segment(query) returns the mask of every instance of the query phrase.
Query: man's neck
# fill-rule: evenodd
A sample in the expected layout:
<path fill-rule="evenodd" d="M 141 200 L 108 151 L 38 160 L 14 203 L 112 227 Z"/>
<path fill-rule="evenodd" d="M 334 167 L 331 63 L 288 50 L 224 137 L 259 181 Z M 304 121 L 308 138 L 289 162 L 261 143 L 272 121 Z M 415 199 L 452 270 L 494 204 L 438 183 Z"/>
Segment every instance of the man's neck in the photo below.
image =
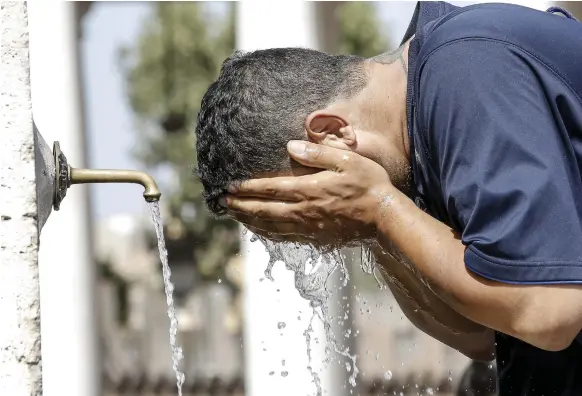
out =
<path fill-rule="evenodd" d="M 389 166 L 391 175 L 395 184 L 405 194 L 409 196 L 411 176 L 411 164 L 406 105 L 408 74 L 408 51 L 410 40 L 394 50 L 371 58 L 374 73 L 378 73 L 379 84 L 373 84 L 373 96 L 381 99 L 385 104 L 380 117 L 386 121 L 386 127 L 381 129 L 403 157 L 396 165 L 392 162 L 395 158 L 389 158 L 384 161 Z M 391 155 L 396 154 L 392 151 Z"/>

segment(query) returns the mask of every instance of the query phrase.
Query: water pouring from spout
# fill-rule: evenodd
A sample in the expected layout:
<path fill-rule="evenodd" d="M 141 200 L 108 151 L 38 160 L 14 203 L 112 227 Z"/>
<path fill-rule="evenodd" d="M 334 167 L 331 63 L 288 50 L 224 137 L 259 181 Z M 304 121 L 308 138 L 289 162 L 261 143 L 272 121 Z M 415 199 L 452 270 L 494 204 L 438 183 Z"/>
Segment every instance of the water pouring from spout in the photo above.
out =
<path fill-rule="evenodd" d="M 178 395 L 182 396 L 182 387 L 185 381 L 185 374 L 179 370 L 179 364 L 183 357 L 182 349 L 178 344 L 176 339 L 178 327 L 178 323 L 174 306 L 173 293 L 174 287 L 171 281 L 171 271 L 168 262 L 167 253 L 163 231 L 163 223 L 158 200 L 153 200 L 148 203 L 150 210 L 152 219 L 155 227 L 159 252 L 161 263 L 162 261 L 163 278 L 167 303 L 168 307 L 167 313 L 170 321 L 170 343 L 172 351 L 173 370 L 175 371 L 178 390 Z"/>
<path fill-rule="evenodd" d="M 170 344 L 172 352 L 172 365 L 176 376 L 178 395 L 182 396 L 182 388 L 186 376 L 180 371 L 179 364 L 183 357 L 182 350 L 177 341 L 178 323 L 174 306 L 173 293 L 174 287 L 171 281 L 171 273 L 168 261 L 163 232 L 163 222 L 160 212 L 159 201 L 161 193 L 152 177 L 146 173 L 132 170 L 88 169 L 81 169 L 73 168 L 69 165 L 65 155 L 61 152 L 59 142 L 55 142 L 53 146 L 54 171 L 49 173 L 54 175 L 54 183 L 48 183 L 54 191 L 52 206 L 55 210 L 59 210 L 61 203 L 65 197 L 68 189 L 71 185 L 93 183 L 128 183 L 139 184 L 144 187 L 143 197 L 148 203 L 155 228 L 162 269 L 165 292 L 168 308 L 167 312 L 170 322 Z M 43 139 L 38 135 L 39 146 L 45 143 Z M 38 168 L 46 168 L 46 164 L 40 164 Z M 40 169 L 41 173 L 50 174 L 43 169 Z M 45 216 L 49 216 L 50 209 Z"/>

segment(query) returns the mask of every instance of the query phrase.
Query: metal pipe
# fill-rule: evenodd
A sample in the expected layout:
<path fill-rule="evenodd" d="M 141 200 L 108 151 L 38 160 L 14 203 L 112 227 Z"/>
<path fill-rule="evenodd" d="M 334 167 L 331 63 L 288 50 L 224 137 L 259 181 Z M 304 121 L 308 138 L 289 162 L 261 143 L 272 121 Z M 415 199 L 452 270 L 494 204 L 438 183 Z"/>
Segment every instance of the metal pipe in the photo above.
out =
<path fill-rule="evenodd" d="M 55 210 L 59 210 L 60 205 L 65 196 L 69 187 L 74 184 L 101 183 L 130 183 L 142 185 L 145 189 L 143 194 L 144 198 L 147 202 L 160 201 L 161 193 L 156 183 L 152 177 L 146 173 L 132 170 L 87 169 L 82 169 L 72 168 L 69 164 L 67 159 L 60 149 L 60 143 L 55 141 L 53 145 L 53 150 L 55 170 L 55 182 L 53 206 Z"/>
<path fill-rule="evenodd" d="M 87 169 L 82 169 L 70 168 L 70 184 L 103 183 L 130 183 L 142 185 L 145 189 L 143 195 L 145 200 L 149 202 L 157 201 L 161 198 L 161 193 L 154 179 L 149 175 L 143 172 L 131 170 Z"/>

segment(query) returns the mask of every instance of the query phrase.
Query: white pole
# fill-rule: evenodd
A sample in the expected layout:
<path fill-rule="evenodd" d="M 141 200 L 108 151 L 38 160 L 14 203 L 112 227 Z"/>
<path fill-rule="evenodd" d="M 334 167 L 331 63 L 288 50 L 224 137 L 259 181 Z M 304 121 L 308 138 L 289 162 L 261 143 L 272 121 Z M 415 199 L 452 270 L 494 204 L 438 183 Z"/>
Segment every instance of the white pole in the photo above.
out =
<path fill-rule="evenodd" d="M 314 395 L 316 389 L 308 369 L 306 341 L 303 333 L 308 326 L 312 311 L 307 301 L 301 298 L 294 286 L 293 273 L 278 263 L 272 273 L 275 283 L 263 278 L 269 257 L 261 242 L 249 242 L 250 232 L 242 240 L 242 251 L 244 259 L 244 321 L 245 381 L 246 395 L 251 396 L 278 395 L 285 396 Z M 304 47 L 317 49 L 322 41 L 316 25 L 316 3 L 297 1 L 290 2 L 270 1 L 243 1 L 237 3 L 237 48 L 244 51 L 280 47 Z M 312 362 L 314 369 L 318 369 L 324 356 L 325 337 L 318 319 L 311 334 Z M 339 388 L 346 384 L 346 379 L 321 371 L 323 394 L 340 395 Z"/>
<path fill-rule="evenodd" d="M 354 326 L 352 292 L 352 282 L 344 287 L 343 274 L 335 273 L 329 280 L 328 288 L 334 292 L 328 304 L 330 314 L 333 318 L 332 325 L 332 331 L 338 343 L 338 347 L 343 350 L 347 348 L 350 355 L 355 355 L 357 351 Z M 337 17 L 337 9 L 343 3 L 334 1 L 314 1 L 318 49 L 328 53 L 337 53 L 339 49 L 339 40 L 340 28 Z M 339 396 L 349 396 L 358 392 L 349 383 L 350 373 L 343 364 L 346 358 L 334 361 L 326 370 L 322 380 L 328 395 Z M 361 248 L 342 249 L 345 265 L 350 271 L 359 266 L 361 255 Z M 356 382 L 362 377 L 358 375 Z M 357 361 L 356 366 L 360 369 Z"/>
<path fill-rule="evenodd" d="M 0 14 L 1 31 L 0 76 L 0 243 L 0 394 L 16 396 L 40 396 L 42 392 L 38 258 L 38 236 L 34 138 L 31 108 L 30 86 L 27 7 L 24 1 L 2 2 Z"/>
<path fill-rule="evenodd" d="M 59 211 L 53 212 L 42 230 L 40 256 L 40 269 L 44 374 L 43 383 L 45 396 L 100 396 L 100 363 L 97 346 L 98 339 L 95 300 L 95 269 L 91 254 L 88 188 L 82 184 L 69 189 Z M 77 20 L 75 9 L 77 2 L 34 1 L 29 3 L 31 38 L 31 78 L 33 107 L 36 126 L 49 145 L 57 139 L 71 166 L 86 167 L 82 101 L 79 77 Z"/>

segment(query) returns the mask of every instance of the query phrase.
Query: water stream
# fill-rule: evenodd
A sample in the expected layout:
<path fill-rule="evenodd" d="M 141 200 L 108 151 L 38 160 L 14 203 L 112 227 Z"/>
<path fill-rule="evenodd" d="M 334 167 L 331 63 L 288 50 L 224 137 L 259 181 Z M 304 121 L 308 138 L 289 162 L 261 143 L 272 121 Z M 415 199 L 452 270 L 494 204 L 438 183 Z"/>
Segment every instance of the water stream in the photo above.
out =
<path fill-rule="evenodd" d="M 158 201 L 148 203 L 152 218 L 155 228 L 160 259 L 162 263 L 163 277 L 165 291 L 168 308 L 167 312 L 170 320 L 170 328 L 169 332 L 170 338 L 170 344 L 172 352 L 172 361 L 173 369 L 176 375 L 177 386 L 178 390 L 178 395 L 182 396 L 182 389 L 185 379 L 184 373 L 180 371 L 180 362 L 183 358 L 182 348 L 178 344 L 176 339 L 178 327 L 178 323 L 175 310 L 173 296 L 174 286 L 171 281 L 171 271 L 168 262 L 168 256 L 163 231 L 163 222 Z"/>

